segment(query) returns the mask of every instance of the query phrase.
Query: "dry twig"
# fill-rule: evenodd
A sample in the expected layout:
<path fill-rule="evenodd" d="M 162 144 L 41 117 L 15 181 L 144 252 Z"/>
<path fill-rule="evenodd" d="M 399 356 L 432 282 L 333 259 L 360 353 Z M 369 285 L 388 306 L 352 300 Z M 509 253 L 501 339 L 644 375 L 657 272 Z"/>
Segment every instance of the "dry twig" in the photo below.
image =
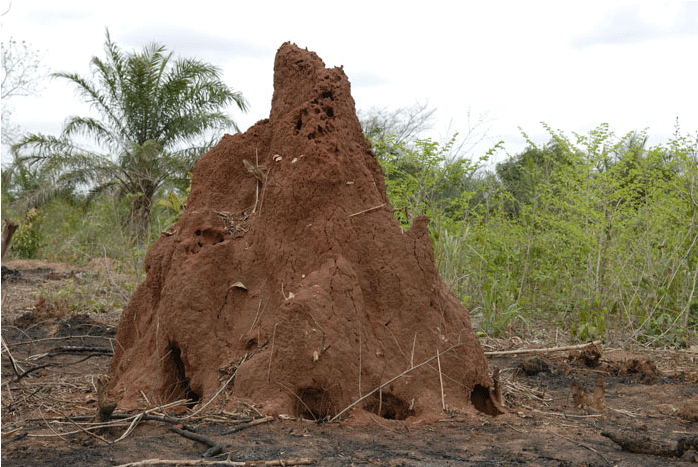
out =
<path fill-rule="evenodd" d="M 172 459 L 168 460 L 160 459 L 149 459 L 131 463 L 121 464 L 115 467 L 135 467 L 161 465 L 196 466 L 202 465 L 206 466 L 211 465 L 228 467 L 247 466 L 282 466 L 305 465 L 311 465 L 316 463 L 318 459 L 310 458 L 297 458 L 293 459 L 281 459 L 262 461 L 215 461 L 199 459 Z"/>
<path fill-rule="evenodd" d="M 20 371 L 23 375 L 24 371 L 17 363 L 11 353 L 7 344 L 5 341 L 4 337 L 2 337 L 2 346 L 4 347 L 5 351 L 7 354 L 11 364 L 14 372 L 17 377 L 17 380 L 20 380 L 22 376 L 20 376 Z"/>
<path fill-rule="evenodd" d="M 382 390 L 384 388 L 400 378 L 425 365 L 436 359 L 439 354 L 438 354 L 431 357 L 419 364 L 411 367 L 400 374 L 387 381 L 358 399 L 342 410 L 329 420 L 330 422 L 334 422 L 342 415 L 375 393 Z M 444 351 L 440 353 L 442 354 L 450 351 L 458 347 L 464 344 L 455 344 Z"/>
<path fill-rule="evenodd" d="M 354 213 L 348 216 L 350 218 L 361 214 L 375 210 L 385 206 L 385 203 L 382 203 L 382 204 Z"/>
<path fill-rule="evenodd" d="M 209 447 L 213 447 L 219 445 L 216 441 L 209 437 L 196 433 L 181 429 L 173 426 L 174 427 L 169 427 L 171 431 L 180 435 L 184 437 L 204 444 Z"/>
<path fill-rule="evenodd" d="M 441 342 L 441 332 L 439 327 L 438 329 L 438 337 L 437 350 L 436 354 L 437 360 L 438 370 L 440 386 L 442 406 L 442 410 L 446 410 L 445 396 L 444 394 L 443 375 L 441 367 L 439 347 Z"/>
<path fill-rule="evenodd" d="M 583 443 L 579 442 L 560 434 L 553 431 L 553 434 L 562 438 L 577 445 L 587 449 L 595 453 L 605 460 L 610 466 L 616 465 L 612 462 L 606 457 L 598 451 L 595 449 Z"/>
<path fill-rule="evenodd" d="M 521 349 L 502 351 L 497 351 L 483 352 L 487 356 L 515 355 L 517 354 L 540 353 L 545 353 L 562 351 L 575 350 L 581 349 L 591 344 L 595 345 L 599 345 L 603 342 L 600 340 L 589 343 L 558 347 L 554 347 L 535 349 Z"/>
<path fill-rule="evenodd" d="M 242 423 L 223 432 L 222 435 L 227 435 L 257 425 L 270 422 L 274 420 L 274 416 L 267 416 L 259 419 L 256 419 L 246 423 Z"/>

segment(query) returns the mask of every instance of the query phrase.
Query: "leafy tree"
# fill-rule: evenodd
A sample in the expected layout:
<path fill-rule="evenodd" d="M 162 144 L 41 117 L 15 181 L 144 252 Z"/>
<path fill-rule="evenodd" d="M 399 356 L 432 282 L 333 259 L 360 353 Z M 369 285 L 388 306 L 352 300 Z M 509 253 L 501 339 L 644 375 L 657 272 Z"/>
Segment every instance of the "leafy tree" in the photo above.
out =
<path fill-rule="evenodd" d="M 530 323 L 560 326 L 581 339 L 598 338 L 619 331 L 628 339 L 685 345 L 695 342 L 698 306 L 698 137 L 677 136 L 667 145 L 647 147 L 645 133 L 636 131 L 617 138 L 604 123 L 588 133 L 569 136 L 545 126 L 550 135 L 549 143 L 539 148 L 530 141 L 527 150 L 497 166 L 496 176 L 475 164 L 453 164 L 446 158 L 450 147 L 422 139 L 395 144 L 389 140 L 372 142 L 385 171 L 388 195 L 400 221 L 409 225 L 409 214 L 426 214 L 431 218 L 430 229 L 440 274 L 481 322 L 482 329 L 495 335 Z"/>
<path fill-rule="evenodd" d="M 547 182 L 553 177 L 555 172 L 560 170 L 564 166 L 568 166 L 571 162 L 566 151 L 565 145 L 562 140 L 553 138 L 548 144 L 542 147 L 538 147 L 529 140 L 529 147 L 519 154 L 503 162 L 497 164 L 495 171 L 503 186 L 511 195 L 511 200 L 507 205 L 507 210 L 516 217 L 520 214 L 522 205 L 529 205 L 533 203 L 537 194 L 536 190 L 539 185 Z"/>
<path fill-rule="evenodd" d="M 178 178 L 185 178 L 199 156 L 211 147 L 217 138 L 205 139 L 214 132 L 237 127 L 232 119 L 223 112 L 224 107 L 234 103 L 241 111 L 247 111 L 247 104 L 241 93 L 234 91 L 222 82 L 219 69 L 210 64 L 193 59 L 173 59 L 173 54 L 162 45 L 155 43 L 145 46 L 141 52 L 123 52 L 111 39 L 107 30 L 105 45 L 106 59 L 92 57 L 91 66 L 96 82 L 71 72 L 54 73 L 54 77 L 65 79 L 76 86 L 78 94 L 98 112 L 101 118 L 74 116 L 68 118 L 60 137 L 31 133 L 12 148 L 20 162 L 39 165 L 54 175 L 53 188 L 75 186 L 89 188 L 91 195 L 112 190 L 131 200 L 127 224 L 139 238 L 144 239 L 149 228 L 154 197 L 160 188 Z M 95 148 L 82 144 L 85 139 L 96 144 Z"/>
<path fill-rule="evenodd" d="M 372 108 L 367 112 L 360 112 L 360 120 L 365 136 L 371 140 L 386 142 L 390 140 L 394 146 L 414 141 L 425 131 L 431 128 L 436 109 L 430 109 L 426 103 L 422 104 L 417 103 L 408 107 L 402 107 L 392 110 L 385 108 Z M 382 153 L 377 153 L 378 157 L 382 157 Z M 390 147 L 383 147 L 384 151 Z"/>
<path fill-rule="evenodd" d="M 7 41 L 2 43 L 1 50 L 2 77 L 1 86 L 1 97 L 3 101 L 16 96 L 27 96 L 36 94 L 40 89 L 40 79 L 44 72 L 41 62 L 43 57 L 41 53 L 33 49 L 30 44 L 24 41 L 18 42 L 11 37 Z"/>
<path fill-rule="evenodd" d="M 15 97 L 37 95 L 42 87 L 42 79 L 47 76 L 47 71 L 42 64 L 43 54 L 24 41 L 19 42 L 11 37 L 6 41 L 2 41 L 0 54 L 2 74 L 0 98 L 2 102 L 2 111 L 1 116 L 3 156 L 5 155 L 5 147 L 13 145 L 20 133 L 20 127 L 11 121 L 11 115 L 14 109 L 11 102 Z"/>

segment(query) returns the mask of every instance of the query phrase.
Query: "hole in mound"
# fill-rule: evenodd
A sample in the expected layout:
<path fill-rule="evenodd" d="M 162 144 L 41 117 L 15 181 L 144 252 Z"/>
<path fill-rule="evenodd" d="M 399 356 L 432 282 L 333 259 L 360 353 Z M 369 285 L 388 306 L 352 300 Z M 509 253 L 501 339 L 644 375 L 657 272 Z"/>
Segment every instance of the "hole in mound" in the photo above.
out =
<path fill-rule="evenodd" d="M 316 421 L 330 418 L 335 415 L 336 411 L 335 405 L 326 390 L 315 387 L 307 387 L 298 389 L 297 393 L 296 416 L 300 418 L 311 419 Z"/>
<path fill-rule="evenodd" d="M 477 383 L 471 393 L 471 401 L 473 405 L 478 411 L 494 416 L 500 415 L 502 412 L 497 408 L 492 400 L 489 389 Z"/>
<path fill-rule="evenodd" d="M 245 350 L 250 350 L 257 346 L 258 340 L 257 342 L 257 338 L 252 338 L 248 340 L 245 345 Z"/>
<path fill-rule="evenodd" d="M 181 357 L 181 351 L 179 347 L 176 343 L 171 343 L 168 349 L 164 363 L 164 369 L 166 382 L 165 387 L 165 394 L 168 402 L 184 398 L 190 401 L 186 405 L 191 408 L 196 405 L 201 399 L 201 395 L 195 391 L 190 386 L 190 379 L 186 376 L 185 367 Z"/>
<path fill-rule="evenodd" d="M 364 404 L 364 409 L 369 412 L 374 413 L 385 419 L 398 420 L 403 420 L 410 416 L 414 415 L 414 411 L 407 402 L 392 394 L 383 392 L 380 397 L 377 392 L 365 406 Z"/>
<path fill-rule="evenodd" d="M 300 117 L 297 121 L 295 129 L 296 129 L 296 132 L 300 131 L 302 127 L 302 120 Z"/>

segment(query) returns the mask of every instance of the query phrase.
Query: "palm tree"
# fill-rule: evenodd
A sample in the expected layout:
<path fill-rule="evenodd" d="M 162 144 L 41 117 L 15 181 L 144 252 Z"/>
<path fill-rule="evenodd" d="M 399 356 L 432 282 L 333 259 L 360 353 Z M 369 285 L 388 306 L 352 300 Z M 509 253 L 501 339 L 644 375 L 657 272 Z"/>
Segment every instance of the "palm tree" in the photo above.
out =
<path fill-rule="evenodd" d="M 127 222 L 141 240 L 148 232 L 154 196 L 160 188 L 191 171 L 195 162 L 217 140 L 215 132 L 238 127 L 222 110 L 233 102 L 243 112 L 247 110 L 247 103 L 241 93 L 232 90 L 222 82 L 219 68 L 194 59 L 173 59 L 173 54 L 157 43 L 148 44 L 141 52 L 124 53 L 111 39 L 107 30 L 105 43 L 106 61 L 94 56 L 90 62 L 95 82 L 74 73 L 54 73 L 54 77 L 66 79 L 75 85 L 79 95 L 97 111 L 102 118 L 71 116 L 66 122 L 60 137 L 38 134 L 29 134 L 12 148 L 20 163 L 37 164 L 54 175 L 52 190 L 67 186 L 88 188 L 91 196 L 113 189 L 131 199 L 130 210 Z M 95 142 L 97 149 L 87 147 L 83 141 Z"/>

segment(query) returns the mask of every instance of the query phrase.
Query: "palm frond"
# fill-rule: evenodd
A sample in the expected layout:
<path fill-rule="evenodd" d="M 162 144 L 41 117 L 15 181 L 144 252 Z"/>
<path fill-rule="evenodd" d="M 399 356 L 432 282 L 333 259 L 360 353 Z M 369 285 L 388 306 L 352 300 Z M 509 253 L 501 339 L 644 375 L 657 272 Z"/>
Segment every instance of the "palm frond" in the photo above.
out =
<path fill-rule="evenodd" d="M 245 112 L 249 106 L 241 93 L 231 89 L 223 82 L 220 69 L 203 61 L 192 59 L 173 59 L 173 53 L 154 41 L 137 52 L 124 52 L 116 44 L 106 29 L 105 58 L 91 58 L 92 80 L 76 73 L 60 72 L 52 75 L 73 83 L 77 94 L 98 113 L 100 117 L 72 116 L 67 119 L 60 137 L 37 134 L 25 137 L 12 149 L 18 161 L 28 167 L 38 167 L 57 186 L 78 186 L 85 190 L 100 191 L 105 187 L 119 186 L 122 192 L 139 196 L 133 207 L 148 222 L 149 212 L 142 211 L 152 205 L 152 198 L 159 188 L 174 179 L 179 180 L 191 171 L 195 162 L 215 141 L 201 142 L 202 138 L 233 128 L 238 131 L 237 125 L 223 110 L 232 103 Z M 86 137 L 97 144 L 98 149 L 91 150 L 75 142 L 77 136 Z"/>

